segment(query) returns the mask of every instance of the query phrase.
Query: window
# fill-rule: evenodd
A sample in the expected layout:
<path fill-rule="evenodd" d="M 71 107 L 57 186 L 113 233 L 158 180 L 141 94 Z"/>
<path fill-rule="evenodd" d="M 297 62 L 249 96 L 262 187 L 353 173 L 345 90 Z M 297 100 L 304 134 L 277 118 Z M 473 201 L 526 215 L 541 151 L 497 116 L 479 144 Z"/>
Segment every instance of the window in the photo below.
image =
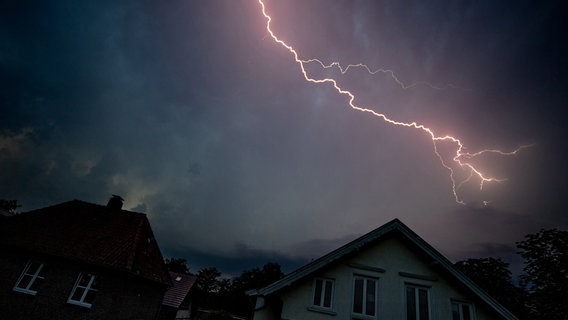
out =
<path fill-rule="evenodd" d="M 313 301 L 313 305 L 317 307 L 328 309 L 332 309 L 333 286 L 334 282 L 330 279 L 317 278 L 314 280 Z"/>
<path fill-rule="evenodd" d="M 406 308 L 407 320 L 429 320 L 429 291 L 427 287 L 416 286 L 412 285 L 406 285 Z"/>
<path fill-rule="evenodd" d="M 41 282 L 41 280 L 45 279 L 45 271 L 44 264 L 30 261 L 28 261 L 22 273 L 18 279 L 13 289 L 15 291 L 21 292 L 33 295 L 37 294 L 38 287 Z"/>
<path fill-rule="evenodd" d="M 82 306 L 90 308 L 98 290 L 97 276 L 93 274 L 89 273 L 80 273 L 68 300 L 68 303 Z"/>
<path fill-rule="evenodd" d="M 376 314 L 377 298 L 377 291 L 378 287 L 377 283 L 377 279 L 360 276 L 354 276 L 353 293 L 353 315 L 357 318 L 361 318 L 366 319 L 371 318 L 375 318 Z"/>
<path fill-rule="evenodd" d="M 453 301 L 452 302 L 452 320 L 472 320 L 474 319 L 473 314 L 473 308 L 471 304 L 461 302 Z"/>

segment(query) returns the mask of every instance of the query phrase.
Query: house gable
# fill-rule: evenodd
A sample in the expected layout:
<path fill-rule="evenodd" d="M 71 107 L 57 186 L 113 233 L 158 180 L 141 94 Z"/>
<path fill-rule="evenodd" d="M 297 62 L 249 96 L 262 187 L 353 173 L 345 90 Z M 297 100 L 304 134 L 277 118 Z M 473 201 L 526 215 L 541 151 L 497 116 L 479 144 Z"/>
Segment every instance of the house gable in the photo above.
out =
<path fill-rule="evenodd" d="M 376 307 L 382 319 L 402 319 L 405 311 L 405 298 L 406 290 L 417 290 L 428 293 L 431 307 L 430 313 L 448 319 L 451 315 L 451 301 L 470 301 L 479 306 L 477 319 L 498 317 L 505 319 L 516 319 L 514 316 L 453 267 L 449 261 L 398 220 L 394 220 L 291 273 L 279 281 L 257 291 L 248 293 L 261 298 L 257 302 L 258 315 L 255 319 L 270 319 L 263 307 L 270 307 L 262 301 L 268 301 L 277 296 L 284 302 L 281 308 L 281 317 L 292 319 L 296 318 L 327 319 L 331 317 L 348 318 L 352 317 L 354 286 L 354 282 L 369 284 L 378 297 Z M 333 308 L 322 310 L 313 306 L 314 294 L 314 279 L 333 279 Z"/>
<path fill-rule="evenodd" d="M 0 226 L 0 309 L 7 319 L 65 318 L 76 319 L 154 319 L 159 311 L 164 294 L 171 281 L 148 220 L 145 214 L 123 210 L 119 207 L 102 206 L 75 200 L 5 218 Z"/>
<path fill-rule="evenodd" d="M 108 207 L 76 200 L 71 201 L 6 218 L 0 238 L 0 244 L 5 246 L 82 262 L 93 265 L 129 273 L 139 277 L 166 285 L 171 285 L 170 277 L 163 263 L 163 258 L 156 242 L 151 228 L 145 214 L 121 210 L 112 209 Z"/>

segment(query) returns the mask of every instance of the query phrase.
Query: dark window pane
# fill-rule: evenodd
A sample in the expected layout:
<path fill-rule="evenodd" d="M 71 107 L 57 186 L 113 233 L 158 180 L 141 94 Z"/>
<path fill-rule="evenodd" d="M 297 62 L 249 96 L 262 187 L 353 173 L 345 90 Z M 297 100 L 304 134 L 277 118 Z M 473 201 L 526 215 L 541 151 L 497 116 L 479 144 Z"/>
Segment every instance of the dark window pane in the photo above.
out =
<path fill-rule="evenodd" d="M 328 308 L 331 307 L 332 291 L 332 281 L 326 281 L 325 284 L 324 304 L 324 307 Z"/>
<path fill-rule="evenodd" d="M 459 304 L 455 303 L 452 303 L 452 320 L 461 320 L 460 317 L 460 315 Z"/>
<path fill-rule="evenodd" d="M 317 279 L 315 282 L 314 295 L 314 299 L 313 304 L 319 306 L 321 305 L 321 299 L 322 285 L 322 281 L 321 279 Z"/>
<path fill-rule="evenodd" d="M 375 286 L 375 281 L 371 280 L 367 280 L 366 302 L 366 310 L 365 314 L 367 315 L 374 316 L 375 314 L 375 304 L 376 306 L 375 299 L 375 291 L 376 293 Z"/>
<path fill-rule="evenodd" d="M 361 314 L 363 310 L 363 280 L 361 279 L 355 279 L 354 288 L 353 312 Z"/>
<path fill-rule="evenodd" d="M 462 305 L 463 316 L 463 320 L 471 320 L 470 314 L 470 310 L 469 306 L 464 304 L 465 305 Z"/>
<path fill-rule="evenodd" d="M 91 304 L 94 300 L 96 293 L 96 291 L 90 290 L 87 293 L 83 302 Z"/>
<path fill-rule="evenodd" d="M 426 289 L 419 289 L 418 293 L 419 295 L 419 310 L 420 320 L 428 320 L 429 318 L 429 310 L 428 297 L 428 293 Z"/>
<path fill-rule="evenodd" d="M 416 320 L 416 304 L 415 293 L 415 289 L 411 287 L 407 287 L 406 290 L 406 296 L 407 316 L 407 320 Z"/>
<path fill-rule="evenodd" d="M 17 287 L 24 289 L 26 289 L 28 286 L 32 278 L 32 276 L 27 274 L 23 276 L 19 283 Z"/>
<path fill-rule="evenodd" d="M 35 281 L 31 284 L 30 289 L 30 290 L 34 291 L 38 291 L 39 284 L 40 284 L 42 279 L 38 277 L 36 277 Z"/>
<path fill-rule="evenodd" d="M 89 276 L 83 274 L 83 276 L 82 274 L 78 285 L 82 287 L 86 287 L 89 284 L 90 278 Z"/>
<path fill-rule="evenodd" d="M 77 287 L 73 294 L 71 298 L 71 300 L 80 301 L 82 301 L 81 300 L 84 290 L 83 288 Z"/>

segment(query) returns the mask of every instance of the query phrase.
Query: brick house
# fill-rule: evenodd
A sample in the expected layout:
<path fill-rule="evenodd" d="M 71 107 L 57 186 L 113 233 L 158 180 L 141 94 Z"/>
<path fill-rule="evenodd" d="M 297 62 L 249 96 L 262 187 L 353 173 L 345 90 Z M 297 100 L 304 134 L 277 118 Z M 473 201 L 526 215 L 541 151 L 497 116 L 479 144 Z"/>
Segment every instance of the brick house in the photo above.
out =
<path fill-rule="evenodd" d="M 157 319 L 164 294 L 171 282 L 148 220 L 145 214 L 122 210 L 122 199 L 115 195 L 106 206 L 75 200 L 1 219 L 0 229 L 0 319 Z"/>

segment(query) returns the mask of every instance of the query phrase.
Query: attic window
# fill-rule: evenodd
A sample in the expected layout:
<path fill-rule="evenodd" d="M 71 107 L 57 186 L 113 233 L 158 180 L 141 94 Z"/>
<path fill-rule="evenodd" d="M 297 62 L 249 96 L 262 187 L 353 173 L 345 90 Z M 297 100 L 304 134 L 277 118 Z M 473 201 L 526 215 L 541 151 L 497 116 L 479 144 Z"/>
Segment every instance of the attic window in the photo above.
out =
<path fill-rule="evenodd" d="M 376 319 L 377 311 L 378 279 L 374 278 L 356 275 L 353 279 L 353 302 L 352 317 L 358 319 Z"/>
<path fill-rule="evenodd" d="M 334 282 L 332 279 L 316 278 L 313 284 L 313 306 L 319 308 L 331 310 L 333 306 L 332 301 L 333 300 Z"/>
<path fill-rule="evenodd" d="M 430 307 L 429 288 L 415 285 L 407 284 L 406 287 L 406 308 L 407 320 L 430 320 Z"/>
<path fill-rule="evenodd" d="M 90 308 L 91 307 L 98 289 L 97 276 L 93 274 L 89 273 L 80 273 L 78 278 L 69 297 L 67 302 L 71 304 L 78 305 L 84 307 Z"/>
<path fill-rule="evenodd" d="M 182 277 L 181 276 L 177 276 L 175 279 L 175 281 L 179 281 L 178 282 L 182 280 Z"/>
<path fill-rule="evenodd" d="M 474 318 L 473 309 L 473 305 L 466 303 L 458 301 L 452 301 L 451 305 L 452 311 L 452 320 L 473 320 Z"/>
<path fill-rule="evenodd" d="M 33 295 L 37 294 L 38 287 L 41 282 L 41 280 L 45 279 L 45 271 L 44 264 L 30 261 L 29 260 L 22 273 L 18 279 L 13 289 L 15 291 Z"/>

